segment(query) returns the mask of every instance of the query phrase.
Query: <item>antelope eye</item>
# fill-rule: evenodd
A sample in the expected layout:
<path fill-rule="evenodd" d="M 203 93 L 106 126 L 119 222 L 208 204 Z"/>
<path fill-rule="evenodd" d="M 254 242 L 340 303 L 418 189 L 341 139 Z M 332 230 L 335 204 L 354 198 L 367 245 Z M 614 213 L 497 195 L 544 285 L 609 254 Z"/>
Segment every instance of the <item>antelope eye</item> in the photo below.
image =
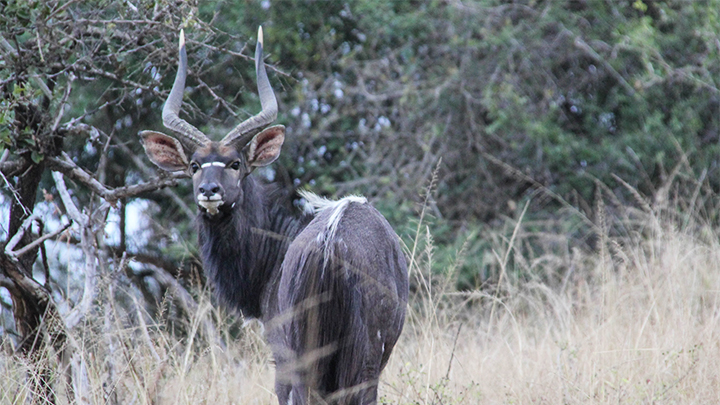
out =
<path fill-rule="evenodd" d="M 240 166 L 240 162 L 238 161 L 234 161 L 230 166 L 231 169 L 235 170 L 239 170 Z"/>
<path fill-rule="evenodd" d="M 190 168 L 193 174 L 197 172 L 198 171 L 200 167 L 196 162 L 192 162 L 190 165 Z"/>

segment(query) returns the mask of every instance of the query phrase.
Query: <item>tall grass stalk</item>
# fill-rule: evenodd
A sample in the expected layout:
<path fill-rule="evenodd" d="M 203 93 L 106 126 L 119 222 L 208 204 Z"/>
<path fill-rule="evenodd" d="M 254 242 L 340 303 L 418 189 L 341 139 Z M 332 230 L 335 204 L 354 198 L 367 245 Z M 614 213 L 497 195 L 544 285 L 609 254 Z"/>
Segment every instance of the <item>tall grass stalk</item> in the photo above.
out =
<path fill-rule="evenodd" d="M 666 201 L 661 209 L 642 199 L 641 210 L 630 208 L 611 218 L 602 198 L 607 189 L 598 186 L 594 220 L 580 219 L 584 223 L 592 222 L 597 247 L 592 251 L 574 248 L 571 237 L 563 233 L 537 232 L 537 224 L 525 220 L 527 206 L 505 227 L 488 231 L 487 240 L 494 240 L 496 277 L 474 291 L 455 290 L 457 272 L 464 260 L 465 246 L 458 251 L 456 259 L 444 272 L 433 271 L 434 238 L 421 213 L 412 243 L 408 247 L 412 290 L 406 326 L 380 382 L 381 401 L 388 404 L 561 403 L 715 403 L 720 400 L 720 240 L 717 229 L 704 223 L 698 213 L 672 213 Z M 116 285 L 100 302 L 102 319 L 88 319 L 86 327 L 72 332 L 87 366 L 87 404 L 275 404 L 273 363 L 258 322 L 240 323 L 237 318 L 211 306 L 208 292 L 201 292 L 181 334 L 160 321 L 169 304 L 161 303 L 159 316 L 150 316 L 135 298 L 136 293 Z M 32 382 L 38 380 L 38 370 L 57 370 L 51 380 L 57 403 L 75 403 L 55 351 L 50 345 L 33 360 L 14 354 L 10 338 L 0 336 L 0 404 L 43 403 L 43 395 Z M 205 332 L 204 323 L 212 321 L 216 335 Z M 557 282 L 547 282 L 545 274 L 557 274 Z M 122 295 L 131 305 L 113 304 Z M 697 204 L 697 193 L 690 193 L 692 207 Z M 537 246 L 555 246 L 539 252 Z M 114 285 L 107 279 L 101 285 Z"/>

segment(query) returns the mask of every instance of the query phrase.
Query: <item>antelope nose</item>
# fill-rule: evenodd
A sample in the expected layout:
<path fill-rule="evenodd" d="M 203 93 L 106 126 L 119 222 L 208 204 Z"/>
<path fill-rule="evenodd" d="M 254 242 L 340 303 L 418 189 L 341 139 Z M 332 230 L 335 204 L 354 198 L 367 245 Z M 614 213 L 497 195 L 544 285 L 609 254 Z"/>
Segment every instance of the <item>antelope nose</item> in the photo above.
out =
<path fill-rule="evenodd" d="M 203 184 L 199 187 L 199 191 L 203 196 L 208 197 L 208 198 L 217 194 L 220 192 L 220 188 L 218 184 L 213 182 L 214 183 L 207 183 Z"/>

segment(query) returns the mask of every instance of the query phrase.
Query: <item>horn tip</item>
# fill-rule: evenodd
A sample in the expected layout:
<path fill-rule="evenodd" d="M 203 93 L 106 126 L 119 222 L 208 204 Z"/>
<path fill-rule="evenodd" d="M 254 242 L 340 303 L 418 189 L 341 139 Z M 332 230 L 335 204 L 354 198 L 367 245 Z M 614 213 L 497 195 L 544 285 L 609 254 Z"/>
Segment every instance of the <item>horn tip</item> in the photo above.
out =
<path fill-rule="evenodd" d="M 258 33 L 258 42 L 262 47 L 263 43 L 263 33 L 262 26 L 259 26 Z"/>
<path fill-rule="evenodd" d="M 179 39 L 179 48 L 183 48 L 185 45 L 185 40 L 184 29 L 181 29 Z"/>

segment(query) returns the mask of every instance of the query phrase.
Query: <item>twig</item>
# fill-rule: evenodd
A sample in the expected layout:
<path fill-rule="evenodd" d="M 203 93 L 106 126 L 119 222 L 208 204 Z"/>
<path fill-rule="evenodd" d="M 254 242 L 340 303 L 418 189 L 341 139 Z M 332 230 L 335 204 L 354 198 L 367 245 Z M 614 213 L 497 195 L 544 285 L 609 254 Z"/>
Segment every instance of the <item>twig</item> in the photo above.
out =
<path fill-rule="evenodd" d="M 128 255 L 135 262 L 151 265 L 162 269 L 169 274 L 176 278 L 181 278 L 185 277 L 183 270 L 174 263 L 157 256 L 151 254 L 123 251 L 118 247 L 112 246 L 108 246 L 109 251 L 116 256 L 123 256 Z M 118 268 L 122 268 L 119 265 Z"/>
<path fill-rule="evenodd" d="M 14 248 L 19 242 L 23 236 L 25 232 L 32 224 L 32 222 L 38 219 L 38 215 L 34 213 L 26 218 L 23 222 L 18 230 L 7 243 L 5 247 L 5 253 L 12 257 L 17 257 L 12 253 Z"/>
<path fill-rule="evenodd" d="M 1 35 L 0 36 L 0 50 L 4 50 L 7 55 L 8 52 L 11 56 L 15 57 L 18 57 L 18 53 L 16 49 Z"/>
<path fill-rule="evenodd" d="M 93 222 L 89 216 L 80 212 L 72 200 L 65 184 L 62 173 L 53 170 L 52 175 L 55 181 L 58 192 L 66 208 L 67 213 L 69 217 L 77 222 L 81 227 L 81 248 L 85 256 L 85 265 L 83 271 L 85 277 L 83 295 L 79 302 L 64 318 L 65 325 L 68 330 L 72 329 L 80 323 L 91 310 L 96 293 L 97 279 L 97 261 L 99 260 L 95 246 L 95 236 L 93 232 Z"/>
<path fill-rule="evenodd" d="M 145 163 L 141 157 L 136 154 L 125 144 L 118 144 L 119 148 L 132 159 L 136 166 L 148 176 L 152 174 L 153 170 Z M 173 200 L 186 215 L 187 217 L 192 218 L 196 215 L 196 212 L 188 206 L 182 198 L 174 191 L 170 189 L 164 188 L 162 192 Z"/>
<path fill-rule="evenodd" d="M 27 245 L 16 251 L 5 252 L 8 254 L 13 255 L 17 258 L 22 256 L 48 239 L 53 238 L 68 229 L 73 223 L 71 219 L 70 222 L 66 224 L 62 227 L 54 231 L 44 235 L 35 240 L 31 243 Z"/>
<path fill-rule="evenodd" d="M 451 357 L 448 364 L 448 367 L 445 378 L 448 380 L 451 369 L 451 366 L 453 361 L 457 343 L 458 341 L 459 335 L 463 325 L 463 323 L 460 323 L 454 340 L 453 348 L 451 353 Z"/>
<path fill-rule="evenodd" d="M 227 54 L 248 60 L 253 61 L 255 59 L 240 52 L 236 52 L 226 48 L 220 48 L 209 44 L 188 39 L 186 42 L 201 46 L 214 51 Z M 274 71 L 278 74 L 289 78 L 293 76 L 285 72 L 280 70 L 276 67 L 274 65 L 266 64 L 266 67 Z M 243 49 L 248 45 L 246 44 Z"/>
<path fill-rule="evenodd" d="M 517 179 L 527 182 L 536 188 L 538 192 L 558 202 L 566 209 L 576 214 L 581 221 L 590 227 L 595 230 L 595 223 L 589 219 L 586 215 L 577 208 L 568 202 L 561 196 L 553 191 L 548 187 L 537 181 L 535 179 L 509 164 L 504 162 L 487 151 L 479 150 L 483 157 L 492 163 L 506 170 L 509 175 Z"/>
<path fill-rule="evenodd" d="M 152 191 L 166 187 L 171 187 L 177 185 L 177 180 L 187 178 L 187 174 L 183 172 L 172 173 L 167 177 L 159 177 L 152 179 L 148 182 L 139 184 L 117 188 L 109 191 L 103 196 L 108 202 L 113 203 L 120 199 L 137 195 L 148 191 Z"/>
<path fill-rule="evenodd" d="M 18 205 L 22 208 L 25 215 L 30 215 L 30 211 L 28 209 L 21 201 L 19 194 L 15 189 L 10 183 L 2 171 L 0 171 L 0 175 L 8 188 L 10 190 Z"/>
<path fill-rule="evenodd" d="M 213 51 L 230 54 L 230 55 L 242 58 L 248 60 L 253 61 L 255 59 L 240 52 L 236 52 L 226 48 L 221 48 L 202 42 L 197 41 L 187 38 L 187 43 L 196 45 L 204 47 Z M 243 45 L 243 50 L 246 48 L 247 44 Z"/>
<path fill-rule="evenodd" d="M 212 89 L 212 88 L 205 83 L 202 79 L 198 77 L 197 80 L 200 85 L 206 89 L 207 89 L 210 94 L 216 102 L 217 102 L 225 108 L 229 113 L 235 117 L 237 117 L 237 115 L 233 110 L 223 98 L 218 96 Z"/>
<path fill-rule="evenodd" d="M 51 133 L 55 133 L 65 112 L 66 103 L 72 90 L 72 84 L 76 78 L 74 74 L 71 72 L 68 79 L 67 87 L 64 94 L 62 99 L 60 102 L 59 110 L 55 119 L 53 125 L 51 129 Z"/>
<path fill-rule="evenodd" d="M 79 1 L 80 0 L 70 0 L 52 12 L 46 19 L 46 21 L 50 20 L 58 14 L 63 11 L 68 7 L 73 4 Z"/>
<path fill-rule="evenodd" d="M 628 95 L 632 96 L 636 96 L 636 91 L 607 60 L 608 59 L 602 57 L 580 37 L 573 34 L 570 30 L 566 29 L 565 32 L 573 38 L 573 44 L 577 49 L 581 50 L 584 54 L 603 66 L 614 79 L 621 85 Z"/>
<path fill-rule="evenodd" d="M 144 183 L 112 189 L 109 188 L 95 179 L 87 172 L 75 164 L 67 154 L 63 153 L 60 157 L 48 159 L 53 169 L 63 173 L 80 182 L 85 185 L 112 205 L 119 199 L 130 197 L 145 192 L 176 185 L 178 179 L 188 178 L 187 173 L 181 172 L 172 173 L 166 177 L 158 177 Z"/>
<path fill-rule="evenodd" d="M 110 105 L 118 102 L 123 98 L 119 97 L 114 100 L 108 101 L 97 107 L 69 120 L 69 121 L 62 125 L 62 128 L 70 132 L 89 132 L 98 131 L 97 128 L 91 126 L 80 122 L 87 117 L 92 115 Z"/>
<path fill-rule="evenodd" d="M 73 201 L 64 182 L 63 174 L 53 170 L 52 175 L 55 182 L 57 189 L 62 201 L 64 204 L 68 215 L 70 219 L 74 220 L 84 227 L 88 224 L 89 219 L 87 215 L 81 213 Z"/>
<path fill-rule="evenodd" d="M 44 286 L 46 290 L 51 291 L 52 288 L 51 283 L 52 279 L 50 273 L 50 269 L 49 264 L 47 258 L 47 253 L 46 248 L 44 243 L 39 245 L 39 250 L 41 263 L 43 268 L 44 280 Z M 39 220 L 37 222 L 39 226 L 39 235 L 44 233 L 45 224 Z"/>
<path fill-rule="evenodd" d="M 508 243 L 507 249 L 504 256 L 501 260 L 501 272 L 498 279 L 490 314 L 488 328 L 488 334 L 491 333 L 494 314 L 496 309 L 496 304 L 499 300 L 500 287 L 504 276 L 507 270 L 507 266 L 510 254 L 514 247 L 515 240 L 519 232 L 522 221 L 530 204 L 530 200 L 528 200 L 523 209 L 518 219 L 512 235 Z M 493 250 L 497 258 L 500 259 L 496 252 Z"/>
<path fill-rule="evenodd" d="M 76 20 L 76 24 L 88 23 L 89 24 L 120 24 L 143 25 L 159 25 L 163 26 L 168 27 L 167 25 L 161 22 L 155 21 L 148 19 L 129 20 L 125 19 L 111 20 L 87 19 L 81 18 Z"/>
<path fill-rule="evenodd" d="M 121 78 L 116 75 L 117 74 L 112 73 L 92 67 L 80 67 L 76 69 L 79 72 L 83 72 L 102 77 L 108 78 L 118 82 L 126 86 L 137 88 L 153 93 L 157 92 L 152 88 L 154 87 L 147 86 L 137 82 Z"/>
<path fill-rule="evenodd" d="M 162 269 L 153 271 L 153 276 L 157 282 L 169 289 L 174 297 L 188 317 L 197 316 L 199 322 L 202 327 L 208 341 L 215 341 L 221 348 L 225 349 L 225 344 L 217 332 L 214 326 L 199 309 L 199 305 L 186 289 L 173 277 L 168 273 Z"/>
<path fill-rule="evenodd" d="M 370 93 L 364 80 L 362 76 L 358 76 L 358 85 L 355 89 L 369 101 L 374 102 L 386 102 L 384 101 L 395 99 L 403 96 L 403 90 L 392 91 L 382 94 L 374 94 Z"/>

